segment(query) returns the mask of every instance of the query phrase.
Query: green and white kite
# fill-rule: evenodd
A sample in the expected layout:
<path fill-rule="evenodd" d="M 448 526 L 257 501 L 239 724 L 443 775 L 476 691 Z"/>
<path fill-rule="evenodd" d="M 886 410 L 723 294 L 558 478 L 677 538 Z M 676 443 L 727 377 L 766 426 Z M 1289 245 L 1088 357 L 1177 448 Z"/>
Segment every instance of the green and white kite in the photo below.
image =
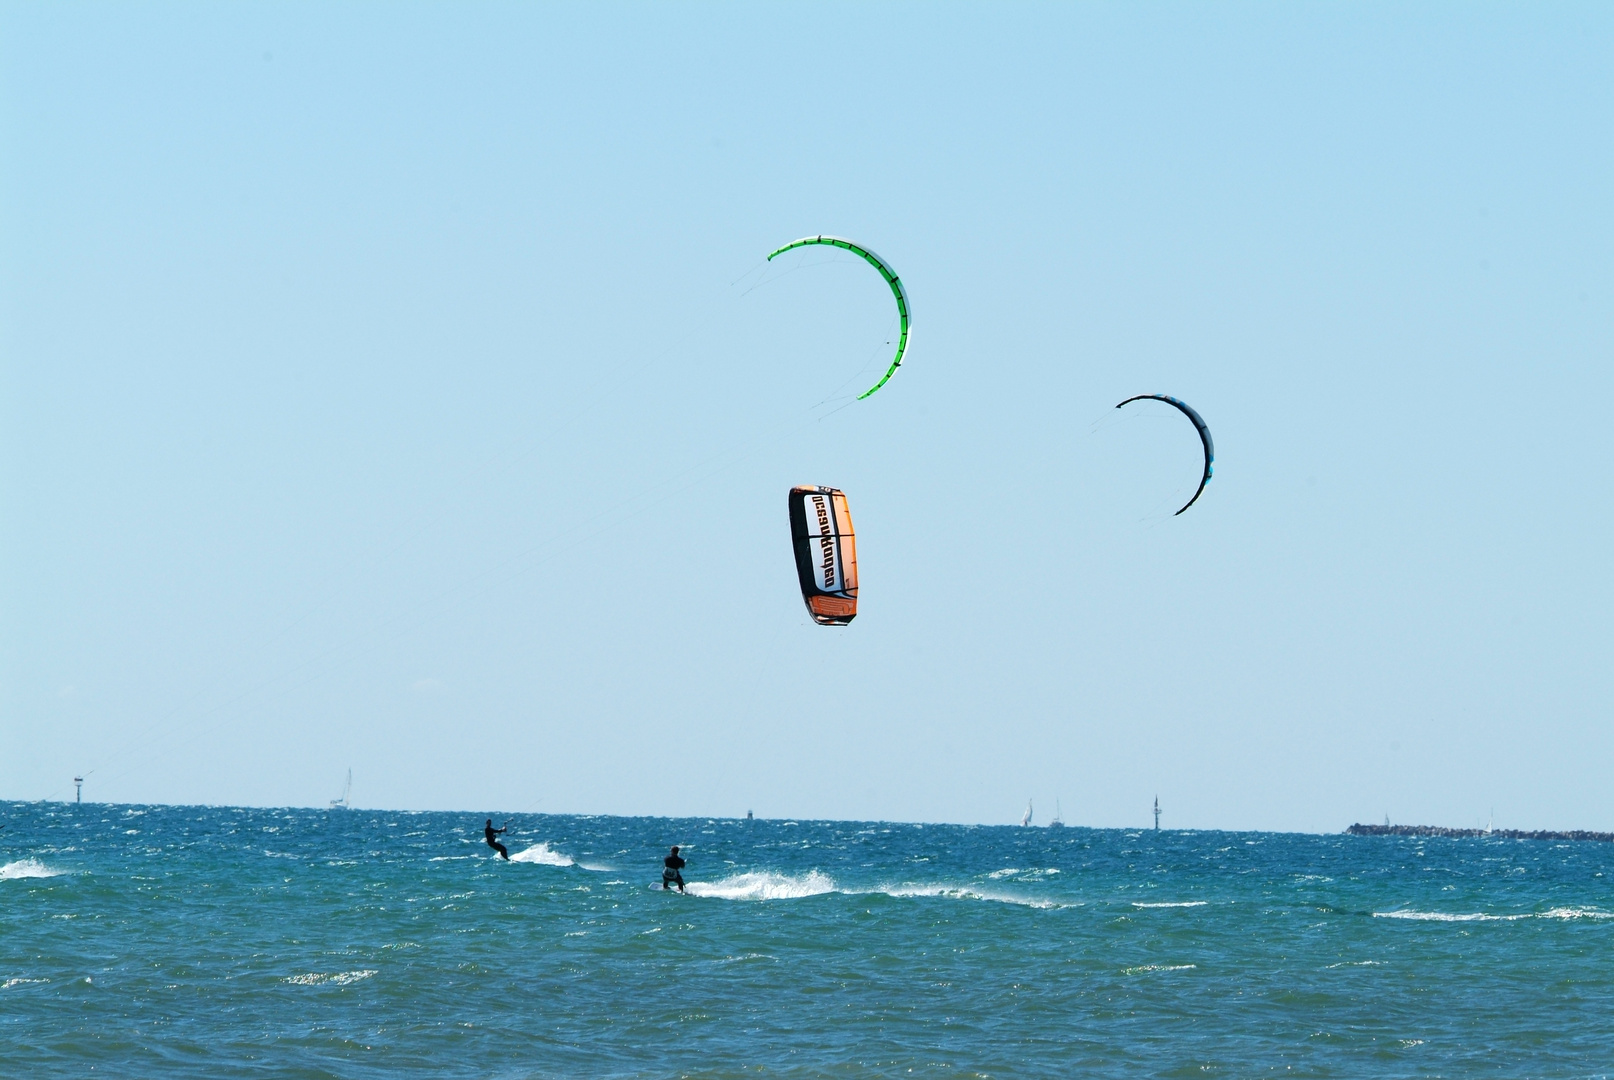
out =
<path fill-rule="evenodd" d="M 896 273 L 885 260 L 870 250 L 848 239 L 825 235 L 817 235 L 796 240 L 770 253 L 768 260 L 793 249 L 815 245 L 823 245 L 841 248 L 859 256 L 877 269 L 891 289 L 896 299 L 900 321 L 900 333 L 894 357 L 887 372 L 873 387 L 859 396 L 858 400 L 865 399 L 885 385 L 901 365 L 910 335 L 910 306 L 905 289 Z"/>

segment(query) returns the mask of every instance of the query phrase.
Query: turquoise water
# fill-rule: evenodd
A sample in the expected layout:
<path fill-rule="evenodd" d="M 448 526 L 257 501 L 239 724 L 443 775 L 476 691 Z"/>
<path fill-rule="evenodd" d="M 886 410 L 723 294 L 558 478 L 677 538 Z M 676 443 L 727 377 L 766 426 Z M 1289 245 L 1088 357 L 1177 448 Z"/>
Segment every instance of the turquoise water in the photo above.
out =
<path fill-rule="evenodd" d="M 1614 844 L 1268 834 L 549 816 L 511 818 L 510 864 L 489 856 L 473 814 L 0 803 L 0 1073 L 29 1076 L 223 1077 L 705 1077 L 1018 1076 L 1605 1077 L 1614 1072 Z M 668 844 L 686 844 L 692 896 L 651 889 Z"/>

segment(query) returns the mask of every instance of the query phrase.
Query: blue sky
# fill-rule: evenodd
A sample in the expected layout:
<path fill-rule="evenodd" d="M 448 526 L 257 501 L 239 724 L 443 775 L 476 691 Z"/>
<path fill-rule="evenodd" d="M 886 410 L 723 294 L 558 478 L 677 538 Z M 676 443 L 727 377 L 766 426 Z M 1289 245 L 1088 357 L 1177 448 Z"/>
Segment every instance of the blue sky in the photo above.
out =
<path fill-rule="evenodd" d="M 66 797 L 80 772 L 89 798 L 123 801 L 323 804 L 351 767 L 359 806 L 1012 822 L 1031 798 L 1075 824 L 1142 825 L 1157 793 L 1170 826 L 1334 830 L 1358 820 L 1613 829 L 1609 398 L 1614 386 L 1614 12 L 1602 5 L 715 6 L 6 4 L 0 24 L 0 797 Z M 798 482 L 846 489 L 858 527 L 864 593 L 850 629 L 813 627 L 795 590 L 784 494 Z M 879 395 L 848 404 L 882 369 L 895 319 L 879 276 L 845 254 L 762 261 L 779 243 L 820 231 L 856 237 L 902 273 L 915 309 L 909 361 Z M 1194 403 L 1217 437 L 1217 477 L 1192 511 L 1171 517 L 1197 479 L 1197 439 L 1170 408 L 1112 404 L 1159 391 Z"/>

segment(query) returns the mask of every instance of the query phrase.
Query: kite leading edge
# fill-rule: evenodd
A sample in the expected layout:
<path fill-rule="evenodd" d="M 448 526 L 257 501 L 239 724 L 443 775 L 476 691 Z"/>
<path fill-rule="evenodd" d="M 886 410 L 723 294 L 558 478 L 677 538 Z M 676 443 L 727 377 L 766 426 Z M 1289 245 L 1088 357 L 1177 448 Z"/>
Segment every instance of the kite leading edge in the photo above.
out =
<path fill-rule="evenodd" d="M 879 255 L 848 239 L 826 235 L 817 235 L 796 240 L 768 254 L 768 261 L 783 253 L 797 248 L 814 245 L 832 246 L 846 250 L 863 258 L 878 270 L 896 297 L 900 321 L 900 334 L 894 357 L 886 373 L 874 386 L 859 396 L 857 400 L 863 400 L 879 390 L 892 376 L 902 363 L 910 332 L 910 307 L 905 289 L 895 271 Z"/>
<path fill-rule="evenodd" d="M 1214 449 L 1212 438 L 1205 423 L 1197 411 L 1182 401 L 1169 395 L 1153 394 L 1145 394 L 1129 398 L 1118 404 L 1117 409 L 1131 402 L 1145 399 L 1163 401 L 1175 407 L 1185 414 L 1195 425 L 1202 443 L 1204 454 L 1204 466 L 1201 480 L 1192 498 L 1173 515 L 1179 515 L 1195 503 L 1213 474 Z"/>

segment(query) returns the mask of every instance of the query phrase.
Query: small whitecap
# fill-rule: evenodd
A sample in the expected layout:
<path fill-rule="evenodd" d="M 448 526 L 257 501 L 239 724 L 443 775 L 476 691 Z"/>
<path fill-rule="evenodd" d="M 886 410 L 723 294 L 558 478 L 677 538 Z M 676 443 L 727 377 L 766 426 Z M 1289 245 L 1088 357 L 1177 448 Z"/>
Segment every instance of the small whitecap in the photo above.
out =
<path fill-rule="evenodd" d="M 295 985 L 318 986 L 332 985 L 337 986 L 348 985 L 378 974 L 376 969 L 365 969 L 335 973 L 311 973 L 286 977 L 281 981 Z"/>
<path fill-rule="evenodd" d="M 1192 964 L 1170 965 L 1144 965 L 1123 969 L 1123 975 L 1133 975 L 1149 973 L 1182 971 L 1196 969 L 1198 965 Z"/>
<path fill-rule="evenodd" d="M 895 898 L 927 898 L 931 897 L 961 900 L 969 900 L 1008 904 L 1046 910 L 1067 906 L 1056 902 L 994 890 L 979 889 L 969 886 L 925 885 L 904 884 L 882 887 L 876 891 Z"/>

